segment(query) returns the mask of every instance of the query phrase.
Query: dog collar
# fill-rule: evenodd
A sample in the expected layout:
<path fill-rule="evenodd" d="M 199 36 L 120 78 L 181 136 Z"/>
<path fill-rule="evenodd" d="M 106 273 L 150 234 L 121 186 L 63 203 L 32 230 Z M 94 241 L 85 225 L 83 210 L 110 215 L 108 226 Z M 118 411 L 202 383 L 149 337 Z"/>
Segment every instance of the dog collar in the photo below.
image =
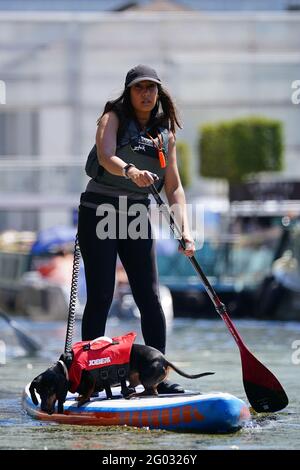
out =
<path fill-rule="evenodd" d="M 69 375 L 68 370 L 65 364 L 62 360 L 59 360 L 58 363 L 60 363 L 62 365 L 67 381 L 69 381 Z"/>

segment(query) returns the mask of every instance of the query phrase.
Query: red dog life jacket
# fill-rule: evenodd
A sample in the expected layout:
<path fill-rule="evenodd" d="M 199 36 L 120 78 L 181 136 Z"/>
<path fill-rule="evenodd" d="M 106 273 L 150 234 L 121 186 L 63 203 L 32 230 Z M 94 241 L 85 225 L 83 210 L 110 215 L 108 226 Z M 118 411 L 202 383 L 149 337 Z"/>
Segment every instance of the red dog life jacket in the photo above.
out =
<path fill-rule="evenodd" d="M 130 356 L 132 345 L 136 337 L 136 332 L 131 332 L 126 335 L 112 338 L 103 337 L 97 338 L 92 341 L 85 341 L 74 343 L 72 350 L 73 352 L 73 360 L 69 372 L 70 390 L 72 393 L 76 392 L 80 384 L 81 380 L 82 371 L 87 370 L 102 369 L 100 372 L 100 377 L 111 385 L 116 385 L 120 382 L 120 378 L 128 378 Z"/>

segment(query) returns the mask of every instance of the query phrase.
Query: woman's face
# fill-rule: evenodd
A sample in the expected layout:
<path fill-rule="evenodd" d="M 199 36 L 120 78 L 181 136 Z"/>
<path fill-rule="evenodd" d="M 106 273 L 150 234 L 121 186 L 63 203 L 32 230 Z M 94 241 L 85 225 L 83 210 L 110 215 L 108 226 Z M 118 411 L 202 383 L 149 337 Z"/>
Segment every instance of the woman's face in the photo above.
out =
<path fill-rule="evenodd" d="M 148 112 L 150 113 L 155 106 L 157 101 L 158 93 L 158 88 L 156 83 L 146 80 L 137 83 L 131 86 L 130 91 L 131 102 L 133 107 L 135 111 L 140 112 Z"/>

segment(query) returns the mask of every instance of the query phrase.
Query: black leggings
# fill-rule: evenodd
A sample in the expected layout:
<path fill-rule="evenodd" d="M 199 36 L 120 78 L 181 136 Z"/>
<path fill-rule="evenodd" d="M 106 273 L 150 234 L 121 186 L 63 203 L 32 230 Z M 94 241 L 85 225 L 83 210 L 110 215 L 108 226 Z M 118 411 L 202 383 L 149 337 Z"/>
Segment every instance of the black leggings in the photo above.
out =
<path fill-rule="evenodd" d="M 104 335 L 106 322 L 113 297 L 115 282 L 116 261 L 118 254 L 127 274 L 134 299 L 141 315 L 141 328 L 145 344 L 156 348 L 164 353 L 166 341 L 166 328 L 165 319 L 159 296 L 157 269 L 155 251 L 155 241 L 151 237 L 134 239 L 129 238 L 123 239 L 99 239 L 96 234 L 96 226 L 101 218 L 95 214 L 97 210 L 80 205 L 79 209 L 78 232 L 80 249 L 84 263 L 87 289 L 87 299 L 82 322 L 82 340 L 91 340 Z M 148 229 L 151 234 L 150 220 L 148 221 Z"/>

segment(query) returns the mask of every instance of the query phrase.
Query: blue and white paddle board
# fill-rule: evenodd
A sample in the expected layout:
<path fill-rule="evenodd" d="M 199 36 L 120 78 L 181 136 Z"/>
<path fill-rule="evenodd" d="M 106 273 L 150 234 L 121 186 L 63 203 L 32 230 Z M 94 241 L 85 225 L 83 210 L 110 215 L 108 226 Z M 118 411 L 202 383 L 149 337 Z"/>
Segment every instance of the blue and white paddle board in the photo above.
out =
<path fill-rule="evenodd" d="M 22 404 L 25 411 L 32 417 L 39 420 L 55 422 L 64 424 L 108 426 L 121 425 L 178 431 L 187 431 L 209 433 L 220 433 L 238 431 L 250 418 L 250 413 L 246 403 L 231 394 L 218 392 L 203 394 L 188 392 L 183 394 L 169 395 L 160 395 L 156 397 L 140 397 L 129 400 L 122 398 L 119 387 L 113 388 L 114 399 L 108 401 L 104 392 L 100 392 L 98 398 L 92 398 L 90 402 L 78 408 L 76 400 L 77 394 L 68 393 L 64 406 L 64 414 L 54 413 L 50 415 L 40 410 L 40 405 L 35 406 L 31 399 L 28 383 L 23 393 Z"/>

